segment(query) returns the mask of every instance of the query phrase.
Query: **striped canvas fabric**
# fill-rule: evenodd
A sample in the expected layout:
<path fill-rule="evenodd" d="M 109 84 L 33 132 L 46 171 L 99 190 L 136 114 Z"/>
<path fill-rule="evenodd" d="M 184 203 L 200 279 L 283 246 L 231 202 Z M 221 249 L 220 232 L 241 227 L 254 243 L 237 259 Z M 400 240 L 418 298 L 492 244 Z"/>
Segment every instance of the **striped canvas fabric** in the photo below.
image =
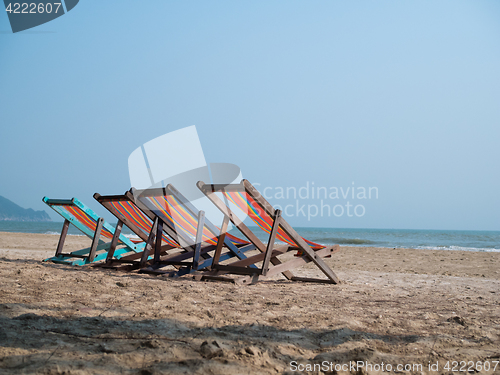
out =
<path fill-rule="evenodd" d="M 120 201 L 109 201 L 107 204 L 111 205 L 114 209 L 127 218 L 132 222 L 139 228 L 147 235 L 149 234 L 153 225 L 152 220 L 148 217 L 133 204 L 127 201 L 122 200 Z M 174 247 L 179 247 L 179 245 L 172 239 L 163 232 L 162 241 L 163 243 L 168 244 Z"/>
<path fill-rule="evenodd" d="M 95 232 L 97 225 L 97 221 L 82 210 L 78 206 L 70 205 L 59 205 L 57 209 L 64 210 L 72 216 L 78 221 L 86 227 L 93 232 Z M 112 239 L 113 235 L 110 231 L 103 227 L 101 232 L 101 236 L 105 237 L 107 239 Z"/>
<path fill-rule="evenodd" d="M 178 200 L 172 195 L 160 196 L 143 196 L 139 198 L 144 203 L 157 215 L 163 220 L 170 224 L 178 230 L 182 230 L 186 234 L 192 239 L 194 240 L 196 236 L 197 230 L 198 217 L 194 215 Z M 219 233 L 214 233 L 206 226 L 204 226 L 202 236 L 202 241 L 215 246 L 217 243 Z M 235 245 L 248 244 L 248 242 L 229 234 L 225 236 Z"/>
<path fill-rule="evenodd" d="M 223 191 L 224 196 L 252 219 L 258 227 L 268 233 L 270 233 L 273 225 L 273 220 L 261 207 L 249 194 L 245 192 L 233 191 L 229 192 Z M 286 243 L 292 246 L 298 246 L 284 231 L 280 226 L 278 229 L 276 237 L 279 241 Z M 324 248 L 325 246 L 315 243 L 306 239 L 303 240 L 313 249 L 316 250 Z"/>

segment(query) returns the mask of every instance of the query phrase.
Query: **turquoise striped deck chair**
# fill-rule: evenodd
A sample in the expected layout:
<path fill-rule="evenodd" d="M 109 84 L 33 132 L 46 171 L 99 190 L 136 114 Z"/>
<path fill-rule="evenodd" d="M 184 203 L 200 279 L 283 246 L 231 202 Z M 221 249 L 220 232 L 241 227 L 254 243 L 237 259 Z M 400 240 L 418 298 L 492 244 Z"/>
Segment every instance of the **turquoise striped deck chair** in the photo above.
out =
<path fill-rule="evenodd" d="M 169 228 L 178 242 L 187 252 L 160 258 L 156 250 L 152 266 L 140 271 L 151 273 L 163 272 L 159 270 L 168 265 L 181 265 L 187 267 L 191 273 L 211 266 L 214 260 L 209 252 L 218 253 L 218 262 L 236 258 L 242 260 L 247 258 L 245 252 L 255 249 L 254 245 L 249 242 L 225 233 L 227 228 L 219 228 L 213 224 L 205 217 L 204 212 L 200 211 L 181 194 L 173 185 L 169 184 L 167 187 L 142 190 L 132 189 L 127 193 L 129 200 L 133 199 L 142 212 L 152 220 L 156 220 L 159 226 Z"/>
<path fill-rule="evenodd" d="M 43 261 L 47 261 L 75 265 L 83 265 L 100 261 L 105 260 L 109 249 L 113 249 L 115 257 L 119 258 L 127 254 L 141 252 L 145 244 L 142 239 L 129 239 L 114 227 L 108 223 L 76 198 L 68 199 L 50 199 L 44 196 L 43 201 L 65 219 L 61 232 L 55 255 Z M 70 223 L 93 241 L 90 247 L 68 253 L 63 252 L 64 246 Z"/>
<path fill-rule="evenodd" d="M 295 281 L 316 282 L 338 284 L 339 280 L 335 274 L 323 260 L 324 257 L 329 257 L 340 249 L 339 245 L 331 246 L 325 246 L 302 238 L 281 215 L 281 211 L 273 208 L 271 204 L 246 180 L 242 180 L 240 184 L 221 185 L 209 184 L 199 181 L 197 186 L 225 216 L 225 221 L 231 221 L 237 228 L 261 253 L 246 259 L 227 264 L 220 264 L 214 261 L 211 270 L 198 277 L 207 280 L 235 281 L 236 279 L 229 277 L 225 280 L 223 274 L 245 275 L 239 279 L 241 283 L 255 283 L 261 278 L 281 274 L 288 280 Z M 298 277 L 294 276 L 291 270 L 312 261 L 327 278 L 325 279 Z M 269 235 L 268 244 L 263 243 L 238 217 L 236 211 L 247 215 L 258 227 Z M 278 258 L 289 251 L 297 252 L 295 259 Z M 256 269 L 250 267 L 257 264 L 261 265 Z M 275 242 L 282 243 L 275 246 Z M 213 256 L 217 260 L 217 253 Z"/>

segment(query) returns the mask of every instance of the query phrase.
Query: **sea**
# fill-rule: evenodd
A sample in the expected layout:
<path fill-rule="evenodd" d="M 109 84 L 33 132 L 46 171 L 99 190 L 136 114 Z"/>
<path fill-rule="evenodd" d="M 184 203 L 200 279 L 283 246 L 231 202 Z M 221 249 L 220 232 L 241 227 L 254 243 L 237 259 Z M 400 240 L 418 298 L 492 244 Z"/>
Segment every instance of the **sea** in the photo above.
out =
<path fill-rule="evenodd" d="M 490 252 L 500 252 L 500 231 L 440 230 L 388 229 L 363 229 L 296 227 L 297 232 L 303 237 L 314 242 L 326 245 L 339 244 L 345 246 L 407 248 L 438 250 L 456 250 Z M 62 222 L 28 222 L 0 221 L 0 232 L 42 233 L 46 234 L 59 235 L 62 228 Z M 269 235 L 257 228 L 250 227 L 263 242 L 267 242 Z M 70 226 L 68 235 L 83 235 L 76 228 Z M 133 237 L 131 232 L 124 228 L 123 234 Z M 233 229 L 231 233 L 239 236 L 238 231 Z"/>

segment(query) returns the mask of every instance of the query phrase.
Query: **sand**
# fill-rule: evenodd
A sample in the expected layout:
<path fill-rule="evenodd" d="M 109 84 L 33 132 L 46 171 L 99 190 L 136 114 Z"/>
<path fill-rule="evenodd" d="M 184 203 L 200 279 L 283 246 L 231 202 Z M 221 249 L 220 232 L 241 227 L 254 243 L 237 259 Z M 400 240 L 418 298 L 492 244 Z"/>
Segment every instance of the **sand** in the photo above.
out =
<path fill-rule="evenodd" d="M 431 374 L 500 373 L 500 253 L 344 247 L 327 262 L 343 281 L 340 285 L 293 283 L 279 278 L 248 286 L 211 282 L 198 282 L 188 278 L 174 279 L 86 267 L 67 266 L 40 262 L 55 252 L 58 236 L 50 235 L 0 233 L 0 374 L 320 374 Z M 85 237 L 69 236 L 65 250 L 78 249 L 90 244 Z M 296 272 L 300 276 L 321 276 L 311 264 Z"/>

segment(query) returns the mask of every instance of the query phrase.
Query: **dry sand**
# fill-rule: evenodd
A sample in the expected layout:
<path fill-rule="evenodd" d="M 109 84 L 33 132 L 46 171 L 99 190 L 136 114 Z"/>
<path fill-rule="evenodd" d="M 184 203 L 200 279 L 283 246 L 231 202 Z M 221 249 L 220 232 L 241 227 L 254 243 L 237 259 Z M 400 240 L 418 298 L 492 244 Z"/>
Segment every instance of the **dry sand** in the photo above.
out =
<path fill-rule="evenodd" d="M 500 357 L 500 253 L 373 248 L 342 247 L 341 252 L 326 261 L 343 281 L 341 285 L 294 283 L 279 279 L 248 286 L 211 282 L 197 282 L 187 278 L 173 279 L 85 267 L 75 267 L 40 262 L 55 252 L 58 236 L 0 232 L 0 374 L 290 374 L 294 373 L 357 374 L 389 373 L 375 370 L 383 363 L 392 365 L 392 373 L 423 374 L 465 374 L 469 368 L 477 373 L 500 373 L 500 364 L 493 370 Z M 90 245 L 85 237 L 68 236 L 66 251 Z M 311 264 L 295 272 L 300 276 L 321 276 Z M 374 370 L 355 369 L 351 361 L 366 361 Z M 397 364 L 415 366 L 408 372 Z M 492 368 L 484 371 L 483 362 Z"/>

